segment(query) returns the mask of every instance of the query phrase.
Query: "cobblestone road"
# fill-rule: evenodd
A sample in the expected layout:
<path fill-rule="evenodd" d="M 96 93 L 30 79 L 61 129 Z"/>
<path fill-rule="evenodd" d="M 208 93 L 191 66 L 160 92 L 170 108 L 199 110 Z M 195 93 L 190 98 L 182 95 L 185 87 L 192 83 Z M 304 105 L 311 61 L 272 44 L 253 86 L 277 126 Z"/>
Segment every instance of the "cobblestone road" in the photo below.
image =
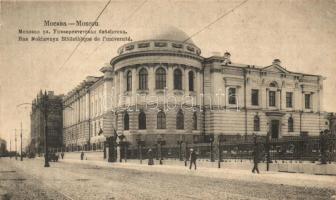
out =
<path fill-rule="evenodd" d="M 52 163 L 50 168 L 43 168 L 43 160 L 24 160 L 23 162 L 1 158 L 0 161 L 0 194 L 5 199 L 104 199 L 315 199 L 328 199 L 336 193 L 334 189 L 307 187 L 302 187 L 280 184 L 274 184 L 221 178 L 197 176 L 195 172 L 182 168 L 186 172 L 176 174 L 172 171 L 166 173 L 155 171 L 148 171 L 125 168 L 117 168 L 97 166 L 77 163 L 68 163 L 64 162 Z"/>

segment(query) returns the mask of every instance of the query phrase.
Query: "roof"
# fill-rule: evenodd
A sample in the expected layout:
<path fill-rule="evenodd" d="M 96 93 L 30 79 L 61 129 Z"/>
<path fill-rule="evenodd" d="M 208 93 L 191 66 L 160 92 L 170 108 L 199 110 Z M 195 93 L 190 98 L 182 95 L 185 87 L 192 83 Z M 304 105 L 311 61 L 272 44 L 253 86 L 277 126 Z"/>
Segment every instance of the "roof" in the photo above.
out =
<path fill-rule="evenodd" d="M 145 33 L 143 37 L 138 39 L 138 41 L 145 40 L 162 40 L 177 41 L 191 44 L 195 45 L 193 41 L 189 38 L 191 37 L 183 31 L 173 26 L 165 26 L 163 27 L 157 28 L 155 29 L 151 29 L 149 33 Z"/>

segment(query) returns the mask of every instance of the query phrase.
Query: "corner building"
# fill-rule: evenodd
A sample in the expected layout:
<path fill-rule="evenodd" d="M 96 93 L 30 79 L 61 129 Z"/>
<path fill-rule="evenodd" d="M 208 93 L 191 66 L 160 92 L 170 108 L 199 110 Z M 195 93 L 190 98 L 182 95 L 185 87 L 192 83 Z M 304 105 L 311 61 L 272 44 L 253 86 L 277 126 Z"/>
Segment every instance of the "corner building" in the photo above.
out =
<path fill-rule="evenodd" d="M 154 145 L 160 140 L 165 141 L 167 145 L 176 145 L 178 140 L 183 140 L 189 143 L 202 141 L 203 135 L 248 136 L 255 134 L 264 136 L 270 131 L 270 137 L 275 138 L 304 135 L 317 136 L 320 130 L 328 128 L 328 122 L 326 113 L 322 112 L 323 80 L 322 76 L 291 72 L 283 67 L 279 59 L 275 59 L 270 66 L 258 66 L 233 63 L 230 59 L 231 55 L 227 52 L 222 56 L 214 56 L 207 58 L 201 57 L 201 49 L 194 44 L 184 32 L 174 28 L 170 28 L 154 36 L 150 39 L 128 43 L 118 48 L 118 56 L 111 59 L 110 66 L 101 68 L 102 77 L 89 77 L 67 95 L 63 100 L 65 107 L 63 112 L 64 126 L 64 141 L 66 146 L 82 146 L 88 144 L 99 146 L 106 138 L 114 134 L 114 130 L 119 134 L 123 134 L 128 142 L 135 146 L 138 140 L 144 140 L 147 145 Z"/>

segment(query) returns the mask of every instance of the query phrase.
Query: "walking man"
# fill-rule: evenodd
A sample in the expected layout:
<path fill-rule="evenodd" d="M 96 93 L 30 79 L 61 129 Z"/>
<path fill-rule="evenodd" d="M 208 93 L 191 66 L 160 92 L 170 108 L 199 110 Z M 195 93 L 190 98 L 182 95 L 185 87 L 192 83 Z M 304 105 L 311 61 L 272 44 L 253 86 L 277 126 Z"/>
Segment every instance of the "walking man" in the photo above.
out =
<path fill-rule="evenodd" d="M 259 153 L 258 146 L 256 143 L 254 149 L 252 153 L 254 166 L 253 165 L 252 173 L 255 173 L 255 171 L 259 174 L 258 164 L 259 162 Z"/>
<path fill-rule="evenodd" d="M 194 165 L 195 171 L 196 169 L 196 163 L 197 157 L 196 152 L 192 149 L 190 149 L 190 164 L 189 169 L 191 170 L 193 163 Z"/>

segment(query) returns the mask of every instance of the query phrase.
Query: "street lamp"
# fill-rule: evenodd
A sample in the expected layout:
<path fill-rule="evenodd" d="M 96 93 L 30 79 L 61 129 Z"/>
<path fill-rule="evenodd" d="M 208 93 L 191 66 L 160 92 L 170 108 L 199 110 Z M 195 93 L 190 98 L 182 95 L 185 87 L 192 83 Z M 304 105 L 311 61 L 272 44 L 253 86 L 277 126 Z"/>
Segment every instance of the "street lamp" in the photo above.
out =
<path fill-rule="evenodd" d="M 49 163 L 48 150 L 48 142 L 47 144 L 48 138 L 48 117 L 50 110 L 48 109 L 49 107 L 49 100 L 47 92 L 45 90 L 45 94 L 41 93 L 41 98 L 39 95 L 37 98 L 37 103 L 35 104 L 27 103 L 23 103 L 16 106 L 19 107 L 24 105 L 28 105 L 35 106 L 35 108 L 39 109 L 43 114 L 44 122 L 44 154 L 45 160 L 44 167 L 50 167 Z M 72 107 L 70 106 L 65 106 L 68 107 L 72 109 Z"/>
<path fill-rule="evenodd" d="M 140 134 L 139 133 L 136 137 L 137 145 L 138 143 L 138 149 L 140 164 L 142 164 L 142 148 L 145 144 L 145 143 L 144 139 L 143 141 Z"/>
<path fill-rule="evenodd" d="M 177 143 L 179 146 L 179 160 L 182 161 L 183 161 L 182 154 L 182 145 L 184 141 L 184 136 L 180 135 L 180 137 L 177 141 Z"/>
<path fill-rule="evenodd" d="M 163 138 L 160 134 L 157 139 L 157 141 L 159 148 L 159 152 L 158 150 L 159 154 L 158 157 L 159 155 L 159 162 L 161 166 L 163 164 L 162 161 L 163 160 L 162 155 L 162 145 L 165 145 L 166 143 L 164 139 L 163 141 Z"/>

